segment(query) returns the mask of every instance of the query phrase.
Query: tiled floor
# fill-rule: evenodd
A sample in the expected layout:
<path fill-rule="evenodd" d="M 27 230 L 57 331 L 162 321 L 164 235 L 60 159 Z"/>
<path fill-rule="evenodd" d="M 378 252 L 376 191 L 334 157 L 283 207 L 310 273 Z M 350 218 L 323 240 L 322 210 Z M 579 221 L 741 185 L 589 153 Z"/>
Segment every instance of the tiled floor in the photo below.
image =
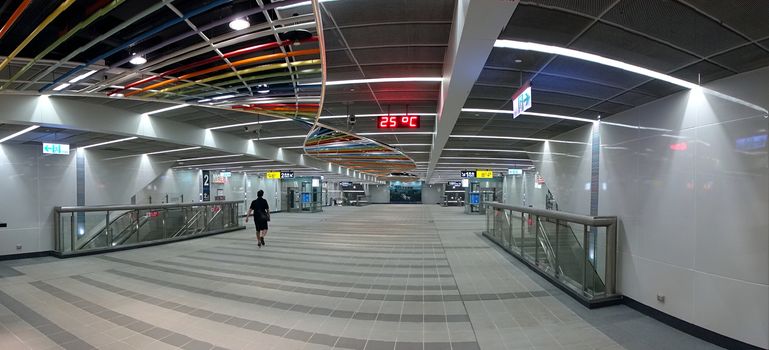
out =
<path fill-rule="evenodd" d="M 0 349 L 173 349 L 455 349 L 706 349 L 715 347 L 671 329 L 622 306 L 587 311 L 478 235 L 484 224 L 484 217 L 463 215 L 461 209 L 411 205 L 375 205 L 356 208 L 328 208 L 321 214 L 274 214 L 266 247 L 257 248 L 252 229 L 167 245 L 66 260 L 32 259 L 0 263 Z"/>

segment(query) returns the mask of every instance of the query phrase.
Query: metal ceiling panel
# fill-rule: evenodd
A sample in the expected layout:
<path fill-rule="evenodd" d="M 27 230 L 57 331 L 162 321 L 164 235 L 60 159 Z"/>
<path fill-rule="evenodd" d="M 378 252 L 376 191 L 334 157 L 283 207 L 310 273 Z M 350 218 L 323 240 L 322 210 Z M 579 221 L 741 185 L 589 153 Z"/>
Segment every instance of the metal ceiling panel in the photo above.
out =
<path fill-rule="evenodd" d="M 580 13 L 586 14 L 592 16 L 597 16 L 603 12 L 617 0 L 536 0 L 534 1 L 525 1 L 521 3 L 529 5 L 534 4 L 549 7 L 561 8 Z"/>
<path fill-rule="evenodd" d="M 505 28 L 500 35 L 500 39 L 506 39 L 528 41 L 552 45 L 563 46 L 571 42 L 575 35 L 591 24 L 591 19 L 561 11 L 532 6 L 519 5 Z"/>
<path fill-rule="evenodd" d="M 704 61 L 697 62 L 698 63 L 676 71 L 669 75 L 691 82 L 701 82 L 702 84 L 728 76 L 732 74 L 731 71 L 724 69 L 717 65 Z M 769 55 L 767 55 L 767 62 L 769 62 Z"/>
<path fill-rule="evenodd" d="M 597 23 L 574 43 L 571 48 L 611 58 L 660 72 L 667 72 L 696 61 L 696 57 L 685 53 L 655 41 L 606 24 Z"/>
<path fill-rule="evenodd" d="M 342 29 L 342 32 L 347 42 L 351 47 L 368 46 L 401 45 L 405 43 L 414 44 L 441 44 L 445 45 L 448 41 L 451 23 L 425 24 L 417 24 L 405 22 L 394 22 L 390 24 L 377 26 L 355 27 Z"/>
<path fill-rule="evenodd" d="M 763 38 L 769 36 L 769 11 L 767 11 L 767 2 L 764 0 L 741 0 L 733 5 L 725 6 L 724 2 L 720 1 L 706 0 L 686 0 L 686 2 L 713 17 L 753 39 Z"/>
<path fill-rule="evenodd" d="M 692 10 L 688 7 L 676 1 L 662 0 L 647 0 L 645 1 L 622 1 L 611 9 L 603 18 L 609 21 L 654 37 L 700 55 L 706 56 L 745 43 L 746 40 L 718 23 Z M 661 56 L 665 59 L 669 56 Z"/>
<path fill-rule="evenodd" d="M 755 45 L 747 45 L 720 55 L 713 57 L 713 61 L 734 69 L 739 72 L 744 72 L 748 71 L 769 65 L 769 52 L 766 51 Z M 764 44 L 765 48 L 769 44 L 769 40 L 766 40 L 767 44 Z"/>

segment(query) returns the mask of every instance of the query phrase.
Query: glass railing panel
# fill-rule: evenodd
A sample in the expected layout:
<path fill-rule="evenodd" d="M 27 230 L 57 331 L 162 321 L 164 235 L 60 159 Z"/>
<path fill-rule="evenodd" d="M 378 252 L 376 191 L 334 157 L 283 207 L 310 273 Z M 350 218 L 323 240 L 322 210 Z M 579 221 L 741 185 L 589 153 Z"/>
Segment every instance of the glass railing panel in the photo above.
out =
<path fill-rule="evenodd" d="M 557 229 L 551 232 L 551 236 L 558 265 L 559 278 L 576 287 L 581 288 L 583 284 L 583 273 L 585 269 L 584 253 L 581 245 L 577 238 L 577 233 L 573 231 L 573 225 L 565 221 L 558 220 Z M 584 231 L 584 225 L 579 225 L 583 227 L 582 231 Z M 583 232 L 578 233 L 581 237 Z"/>
<path fill-rule="evenodd" d="M 550 210 L 508 205 L 494 202 L 488 204 L 485 235 L 496 242 L 504 249 L 528 263 L 531 268 L 541 271 L 553 282 L 574 292 L 575 298 L 591 301 L 617 300 L 615 284 L 616 278 L 616 217 L 605 217 L 587 216 Z"/>

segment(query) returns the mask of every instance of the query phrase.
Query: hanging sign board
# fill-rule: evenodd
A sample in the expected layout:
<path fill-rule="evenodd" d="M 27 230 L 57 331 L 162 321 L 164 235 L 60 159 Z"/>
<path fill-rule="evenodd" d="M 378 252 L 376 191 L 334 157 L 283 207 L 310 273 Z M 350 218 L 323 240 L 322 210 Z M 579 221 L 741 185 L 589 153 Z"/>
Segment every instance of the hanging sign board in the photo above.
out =
<path fill-rule="evenodd" d="M 277 171 L 269 171 L 271 172 L 266 172 L 266 178 L 269 179 L 280 179 L 281 177 L 281 172 Z"/>
<path fill-rule="evenodd" d="M 294 172 L 292 171 L 281 171 L 280 174 L 280 178 L 284 179 L 287 178 L 294 178 Z"/>
<path fill-rule="evenodd" d="M 512 97 L 513 107 L 513 120 L 522 113 L 532 107 L 532 102 L 531 87 L 529 83 L 525 83 Z"/>
<path fill-rule="evenodd" d="M 523 174 L 523 170 L 521 169 L 508 169 L 508 175 L 521 175 Z"/>
<path fill-rule="evenodd" d="M 460 172 L 461 177 L 464 178 L 475 178 L 476 176 L 476 171 L 470 170 L 464 170 Z"/>

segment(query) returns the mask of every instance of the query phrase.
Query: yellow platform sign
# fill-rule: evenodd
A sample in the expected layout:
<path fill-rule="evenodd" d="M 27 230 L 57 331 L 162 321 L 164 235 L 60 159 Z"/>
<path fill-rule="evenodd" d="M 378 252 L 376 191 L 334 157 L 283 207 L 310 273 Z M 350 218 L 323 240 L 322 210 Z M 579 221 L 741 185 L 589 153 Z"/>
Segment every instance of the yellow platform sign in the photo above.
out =
<path fill-rule="evenodd" d="M 489 170 L 483 170 L 479 169 L 477 170 L 476 171 L 476 178 L 493 178 L 493 171 Z"/>
<path fill-rule="evenodd" d="M 281 179 L 281 172 L 279 171 L 272 171 L 270 172 L 266 172 L 266 178 L 269 179 Z"/>

